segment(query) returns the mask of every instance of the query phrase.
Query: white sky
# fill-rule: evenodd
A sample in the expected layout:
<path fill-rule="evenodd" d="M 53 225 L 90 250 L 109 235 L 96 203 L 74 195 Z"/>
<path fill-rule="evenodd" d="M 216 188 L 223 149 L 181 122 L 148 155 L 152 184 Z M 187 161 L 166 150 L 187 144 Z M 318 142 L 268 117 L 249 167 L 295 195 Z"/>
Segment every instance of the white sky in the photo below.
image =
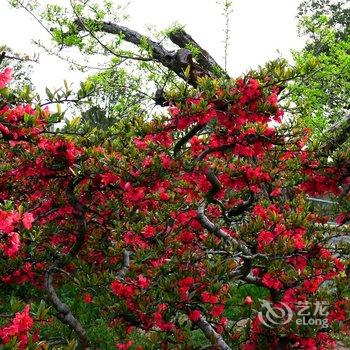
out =
<path fill-rule="evenodd" d="M 303 40 L 297 36 L 295 15 L 297 11 L 297 7 L 301 0 L 233 0 L 230 29 L 230 40 L 228 70 L 232 76 L 237 76 L 249 69 L 279 56 L 290 58 L 290 49 L 299 49 L 303 47 Z M 224 19 L 221 14 L 223 8 L 217 4 L 215 0 L 132 0 L 128 10 L 130 17 L 128 26 L 146 34 L 146 25 L 154 25 L 159 30 L 163 30 L 175 22 L 185 25 L 188 33 L 219 62 L 223 65 L 223 38 Z M 65 78 L 70 82 L 79 81 L 81 73 L 68 71 L 64 63 L 56 58 L 47 56 L 31 43 L 31 39 L 48 40 L 48 35 L 35 20 L 22 10 L 11 9 L 6 0 L 0 0 L 0 45 L 5 44 L 17 51 L 32 54 L 36 52 L 40 52 L 40 66 L 34 65 L 34 71 L 33 82 L 41 92 L 45 86 L 52 87 L 61 87 Z M 68 4 L 69 0 L 58 0 L 53 2 L 61 4 Z"/>

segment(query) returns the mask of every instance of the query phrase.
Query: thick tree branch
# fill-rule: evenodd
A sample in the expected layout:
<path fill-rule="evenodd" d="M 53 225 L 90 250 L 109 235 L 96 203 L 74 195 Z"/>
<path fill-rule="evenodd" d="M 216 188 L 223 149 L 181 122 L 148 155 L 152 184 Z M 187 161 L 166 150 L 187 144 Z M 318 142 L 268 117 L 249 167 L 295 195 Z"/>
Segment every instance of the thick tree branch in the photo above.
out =
<path fill-rule="evenodd" d="M 137 46 L 141 46 L 143 43 L 147 43 L 153 59 L 172 71 L 182 79 L 186 81 L 193 86 L 197 86 L 197 80 L 198 76 L 209 75 L 207 76 L 213 75 L 217 64 L 213 58 L 196 44 L 201 53 L 199 61 L 199 65 L 192 60 L 192 55 L 191 51 L 181 45 L 179 50 L 175 52 L 170 51 L 165 48 L 159 43 L 154 41 L 127 27 L 116 24 L 117 23 L 90 20 L 78 18 L 74 22 L 78 31 L 87 31 L 86 22 L 93 26 L 95 31 L 122 36 L 124 40 Z M 190 40 L 195 43 L 193 39 L 183 31 L 181 31 L 170 40 L 186 43 Z M 188 65 L 190 68 L 189 77 L 186 76 L 184 72 Z M 181 39 L 182 35 L 185 38 Z"/>
<path fill-rule="evenodd" d="M 223 350 L 231 350 L 231 349 L 224 340 L 221 335 L 217 333 L 207 320 L 206 320 L 202 315 L 196 323 L 197 327 L 202 331 L 206 338 L 210 341 L 212 345 L 216 346 L 218 349 Z"/>
<path fill-rule="evenodd" d="M 118 279 L 124 278 L 129 268 L 130 264 L 130 257 L 131 253 L 128 250 L 124 249 L 123 248 L 122 255 L 123 253 L 123 258 L 122 267 L 117 273 L 116 275 Z"/>
<path fill-rule="evenodd" d="M 49 267 L 45 274 L 45 288 L 51 301 L 51 302 L 58 313 L 58 317 L 62 322 L 67 324 L 74 330 L 78 337 L 80 342 L 80 349 L 89 349 L 89 341 L 86 332 L 78 320 L 74 317 L 69 308 L 69 307 L 60 300 L 53 286 L 53 275 L 59 264 L 57 261 Z"/>
<path fill-rule="evenodd" d="M 196 59 L 201 68 L 209 72 L 214 73 L 216 70 L 224 74 L 226 78 L 230 78 L 224 70 L 207 51 L 202 48 L 191 36 L 182 29 L 178 29 L 170 32 L 168 36 L 170 40 L 181 48 L 188 48 L 190 45 L 198 49 L 199 53 Z"/>
<path fill-rule="evenodd" d="M 205 215 L 205 211 L 206 203 L 204 202 L 198 207 L 197 212 L 197 217 L 202 226 L 217 237 L 222 239 L 227 242 L 231 243 L 234 246 L 238 247 L 240 251 L 242 251 L 244 255 L 250 256 L 251 252 L 249 248 L 244 244 L 232 237 L 208 219 L 209 218 Z"/>

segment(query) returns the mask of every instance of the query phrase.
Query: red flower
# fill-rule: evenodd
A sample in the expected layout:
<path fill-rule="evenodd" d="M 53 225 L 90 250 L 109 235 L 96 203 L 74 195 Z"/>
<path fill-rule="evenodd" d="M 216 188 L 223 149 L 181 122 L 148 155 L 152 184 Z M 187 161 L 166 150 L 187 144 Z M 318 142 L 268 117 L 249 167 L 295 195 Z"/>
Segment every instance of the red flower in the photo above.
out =
<path fill-rule="evenodd" d="M 178 281 L 179 286 L 189 286 L 193 284 L 194 282 L 194 278 L 189 276 L 190 277 L 186 277 Z"/>
<path fill-rule="evenodd" d="M 112 183 L 116 183 L 120 181 L 120 177 L 115 174 L 111 172 L 107 172 L 105 173 L 100 175 L 101 181 L 102 184 L 106 186 Z"/>
<path fill-rule="evenodd" d="M 156 229 L 152 226 L 148 225 L 147 226 L 146 225 L 142 231 L 143 236 L 146 238 L 150 238 L 154 237 L 155 233 L 156 233 Z"/>
<path fill-rule="evenodd" d="M 19 234 L 15 232 L 12 232 L 8 234 L 8 242 L 5 244 L 1 244 L 0 242 L 0 249 L 3 250 L 4 254 L 11 258 L 14 257 L 19 250 L 20 248 L 20 238 Z"/>
<path fill-rule="evenodd" d="M 274 235 L 269 231 L 261 231 L 258 236 L 258 247 L 259 251 L 263 251 L 266 245 L 270 244 L 273 240 L 274 239 Z"/>
<path fill-rule="evenodd" d="M 304 282 L 304 287 L 309 293 L 313 293 L 316 292 L 320 284 L 323 280 L 324 279 L 320 276 L 319 276 L 312 279 L 308 280 Z"/>
<path fill-rule="evenodd" d="M 166 310 L 168 306 L 166 305 L 168 304 L 159 304 L 157 308 L 157 310 L 154 314 L 154 321 L 157 327 L 164 331 L 172 331 L 174 328 L 175 327 L 173 323 L 171 322 L 164 322 L 163 318 L 163 314 Z"/>
<path fill-rule="evenodd" d="M 213 306 L 211 312 L 210 310 L 210 314 L 214 317 L 219 317 L 225 310 L 225 306 L 221 304 L 217 305 L 215 305 Z"/>
<path fill-rule="evenodd" d="M 340 321 L 345 320 L 348 316 L 346 315 L 350 312 L 347 310 L 350 310 L 349 306 L 349 301 L 345 300 L 337 300 L 333 306 L 332 304 L 332 308 L 328 316 L 328 321 L 331 322 L 336 321 Z"/>
<path fill-rule="evenodd" d="M 91 294 L 87 293 L 86 293 L 83 298 L 85 303 L 88 304 L 90 304 L 92 302 L 92 298 Z"/>
<path fill-rule="evenodd" d="M 248 305 L 254 304 L 253 303 L 253 298 L 252 300 L 251 296 L 246 296 L 245 300 L 244 298 L 244 303 Z"/>
<path fill-rule="evenodd" d="M 302 349 L 313 350 L 317 350 L 316 342 L 314 338 L 301 338 L 299 342 Z"/>
<path fill-rule="evenodd" d="M 132 346 L 133 342 L 130 340 L 129 340 L 125 343 L 118 343 L 116 347 L 116 349 L 121 350 L 127 350 Z"/>
<path fill-rule="evenodd" d="M 32 224 L 34 220 L 33 214 L 28 212 L 27 212 L 23 214 L 22 223 L 23 221 L 23 226 L 28 230 L 32 228 Z"/>
<path fill-rule="evenodd" d="M 203 292 L 201 295 L 202 297 L 202 301 L 205 303 L 209 303 L 214 304 L 218 302 L 219 300 L 220 299 L 216 296 L 207 292 Z"/>
<path fill-rule="evenodd" d="M 129 285 L 126 285 L 118 281 L 113 281 L 111 284 L 111 288 L 113 293 L 117 296 L 123 298 L 129 298 L 135 295 L 135 291 L 136 292 L 134 287 Z"/>
<path fill-rule="evenodd" d="M 270 194 L 270 196 L 274 197 L 280 195 L 282 193 L 282 189 L 279 187 L 275 188 Z"/>
<path fill-rule="evenodd" d="M 138 284 L 141 288 L 146 289 L 150 284 L 150 283 L 149 279 L 144 276 L 141 273 L 138 277 Z"/>
<path fill-rule="evenodd" d="M 183 231 L 178 237 L 178 239 L 184 243 L 190 243 L 195 239 L 196 235 L 194 233 L 187 231 Z"/>
<path fill-rule="evenodd" d="M 282 288 L 283 286 L 283 284 L 276 278 L 272 276 L 268 273 L 267 273 L 263 276 L 262 281 L 264 284 L 265 285 L 270 288 L 275 289 L 277 290 Z"/>
<path fill-rule="evenodd" d="M 195 310 L 191 311 L 188 315 L 188 319 L 192 321 L 192 322 L 196 322 L 200 319 L 201 315 L 201 312 L 198 310 Z"/>
<path fill-rule="evenodd" d="M 27 333 L 33 326 L 34 322 L 30 315 L 29 316 L 30 305 L 26 305 L 22 313 L 18 312 L 16 313 L 14 318 L 9 326 L 5 326 L 4 328 L 0 329 L 0 337 L 5 344 L 9 342 L 12 337 L 16 337 L 20 339 L 20 349 L 24 349 L 27 345 L 28 340 Z"/>
<path fill-rule="evenodd" d="M 347 213 L 345 212 L 341 212 L 343 213 L 339 214 L 336 220 L 336 222 L 338 225 L 342 225 L 347 221 L 348 217 Z"/>
<path fill-rule="evenodd" d="M 12 68 L 8 67 L 7 67 L 2 71 L 0 73 L 0 88 L 3 88 L 11 81 L 12 77 Z"/>
<path fill-rule="evenodd" d="M 187 301 L 189 298 L 189 293 L 188 295 L 189 289 L 194 282 L 194 281 L 193 277 L 186 277 L 178 281 L 180 298 L 183 301 Z"/>

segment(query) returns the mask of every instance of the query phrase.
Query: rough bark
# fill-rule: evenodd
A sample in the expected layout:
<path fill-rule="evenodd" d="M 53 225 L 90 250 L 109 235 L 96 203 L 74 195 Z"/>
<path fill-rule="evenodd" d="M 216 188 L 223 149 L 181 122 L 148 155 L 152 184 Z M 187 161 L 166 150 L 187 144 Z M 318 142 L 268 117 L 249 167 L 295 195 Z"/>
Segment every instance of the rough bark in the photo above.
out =
<path fill-rule="evenodd" d="M 211 343 L 213 345 L 219 349 L 222 350 L 231 350 L 231 349 L 226 343 L 220 334 L 218 334 L 206 319 L 205 319 L 202 315 L 196 323 L 198 327 L 202 331 L 205 336 Z"/>
<path fill-rule="evenodd" d="M 229 77 L 222 67 L 218 64 L 212 56 L 205 50 L 187 33 L 183 29 L 179 29 L 171 32 L 168 36 L 170 40 L 181 48 L 186 48 L 189 44 L 195 47 L 200 51 L 196 59 L 199 65 L 204 69 L 210 72 L 214 72 L 217 70 L 223 74 L 228 78 Z"/>
<path fill-rule="evenodd" d="M 112 22 L 96 21 L 88 20 L 89 24 L 94 26 L 94 31 L 102 32 L 115 35 L 122 35 L 124 40 L 139 47 L 145 41 L 151 50 L 151 55 L 153 59 L 172 71 L 182 79 L 186 81 L 193 86 L 197 86 L 197 78 L 206 75 L 211 76 L 215 75 L 218 71 L 225 72 L 210 55 L 194 41 L 192 37 L 182 30 L 175 31 L 169 34 L 169 38 L 180 47 L 176 52 L 170 51 L 157 42 L 129 28 Z M 186 44 L 193 44 L 199 49 L 200 53 L 197 59 L 198 63 L 193 60 L 191 51 L 186 46 Z M 85 23 L 86 19 L 79 18 L 75 22 L 78 31 L 87 31 L 87 27 Z M 184 72 L 189 65 L 190 67 L 189 76 L 186 76 Z"/>
<path fill-rule="evenodd" d="M 131 253 L 128 250 L 124 249 L 123 250 L 123 257 L 122 268 L 117 272 L 116 277 L 119 279 L 124 278 L 126 274 L 128 271 L 130 264 L 130 257 Z"/>
<path fill-rule="evenodd" d="M 79 349 L 85 350 L 89 349 L 89 341 L 86 332 L 80 323 L 73 315 L 68 306 L 61 301 L 56 292 L 53 286 L 53 276 L 58 265 L 58 262 L 56 262 L 50 266 L 45 275 L 45 288 L 47 292 L 49 298 L 52 304 L 58 313 L 58 318 L 64 323 L 65 323 L 74 330 L 77 335 L 79 339 Z"/>

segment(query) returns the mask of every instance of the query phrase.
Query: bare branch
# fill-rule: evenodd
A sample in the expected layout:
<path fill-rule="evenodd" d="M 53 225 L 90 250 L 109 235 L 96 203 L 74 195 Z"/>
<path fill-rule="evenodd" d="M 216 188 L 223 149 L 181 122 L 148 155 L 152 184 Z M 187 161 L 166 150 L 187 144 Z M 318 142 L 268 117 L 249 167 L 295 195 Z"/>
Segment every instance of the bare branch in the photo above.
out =
<path fill-rule="evenodd" d="M 58 318 L 64 323 L 68 324 L 76 333 L 79 339 L 80 343 L 80 349 L 89 349 L 89 341 L 86 332 L 78 320 L 74 317 L 69 308 L 69 307 L 60 300 L 53 286 L 53 276 L 54 272 L 57 268 L 58 262 L 53 263 L 45 273 L 45 288 L 51 301 L 51 302 L 58 313 Z"/>
<path fill-rule="evenodd" d="M 211 343 L 211 344 L 215 346 L 221 350 L 231 350 L 231 349 L 224 340 L 221 335 L 217 333 L 208 321 L 202 316 L 201 315 L 199 319 L 196 323 L 197 327 L 202 331 L 205 336 Z"/>
<path fill-rule="evenodd" d="M 187 33 L 183 29 L 180 29 L 169 32 L 171 33 L 168 36 L 170 40 L 181 48 L 188 48 L 189 45 L 195 47 L 200 51 L 196 59 L 200 66 L 209 72 L 214 73 L 216 69 L 224 74 L 228 79 L 229 77 L 222 67 L 218 64 L 212 56 L 205 50 Z"/>
<path fill-rule="evenodd" d="M 129 268 L 130 264 L 130 257 L 131 253 L 128 250 L 124 249 L 123 248 L 122 254 L 123 252 L 123 261 L 122 268 L 118 271 L 116 275 L 118 279 L 124 278 Z"/>
<path fill-rule="evenodd" d="M 92 20 L 88 22 L 93 25 L 96 31 L 122 36 L 124 40 L 137 46 L 141 46 L 145 42 L 150 49 L 152 59 L 158 62 L 172 71 L 182 79 L 186 81 L 193 86 L 197 86 L 197 77 L 205 75 L 209 76 L 213 75 L 214 66 L 218 66 L 216 63 L 207 52 L 202 49 L 201 50 L 202 55 L 200 60 L 203 63 L 199 65 L 192 60 L 192 52 L 186 48 L 182 47 L 177 52 L 170 51 L 165 48 L 159 43 L 154 41 L 127 27 L 116 24 L 116 23 Z M 79 18 L 74 21 L 78 31 L 87 31 L 86 24 L 88 20 L 83 18 Z M 189 77 L 186 76 L 184 72 L 189 65 L 190 71 Z M 193 39 L 185 33 L 186 35 L 184 42 L 191 40 L 195 43 Z M 180 37 L 174 40 L 180 41 Z M 185 32 L 180 32 L 180 34 Z M 133 57 L 128 58 L 133 59 Z"/>

